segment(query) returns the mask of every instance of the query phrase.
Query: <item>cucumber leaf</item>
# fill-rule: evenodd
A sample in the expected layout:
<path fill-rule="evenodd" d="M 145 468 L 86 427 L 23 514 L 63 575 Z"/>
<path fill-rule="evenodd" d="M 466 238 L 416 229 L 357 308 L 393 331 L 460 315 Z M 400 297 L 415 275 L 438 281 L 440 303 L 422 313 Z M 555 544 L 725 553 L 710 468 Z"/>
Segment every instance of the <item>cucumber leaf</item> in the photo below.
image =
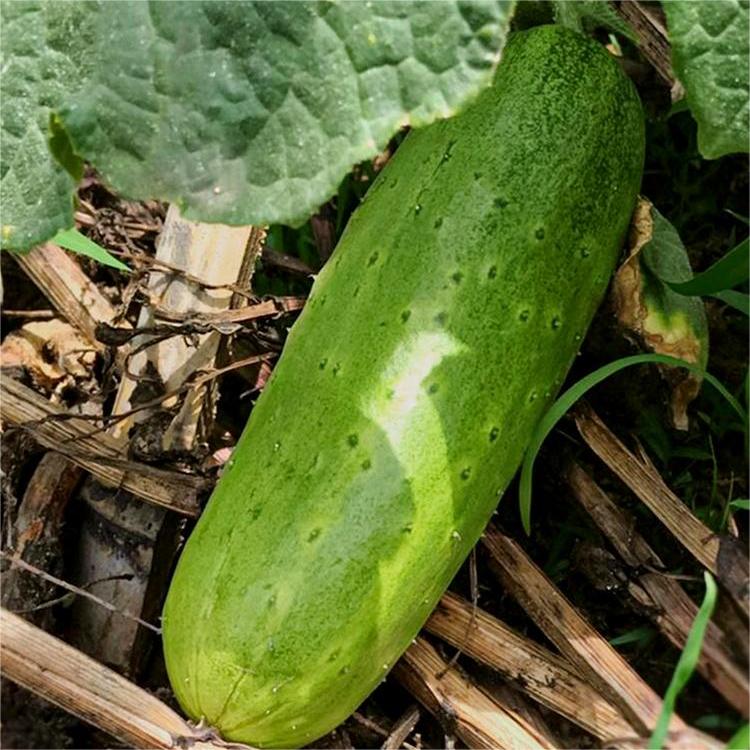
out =
<path fill-rule="evenodd" d="M 117 193 L 136 199 L 156 198 L 176 203 L 188 219 L 231 224 L 301 223 L 336 191 L 336 187 L 354 164 L 375 156 L 402 125 L 420 126 L 455 113 L 490 81 L 504 44 L 514 0 L 482 0 L 331 2 L 196 1 L 84 3 L 80 1 L 3 2 L 4 100 L 3 132 L 14 139 L 3 168 L 4 246 L 20 250 L 72 226 L 72 176 L 49 156 L 49 113 L 58 114 L 57 145 L 64 127 L 69 142 L 54 153 L 75 154 L 91 162 Z"/>
<path fill-rule="evenodd" d="M 750 128 L 750 70 L 747 63 L 750 52 L 750 3 L 746 0 L 671 0 L 663 4 L 667 19 L 671 44 L 674 70 L 685 88 L 688 102 L 698 125 L 698 146 L 703 156 L 710 159 L 737 152 L 748 152 L 748 132 Z"/>
<path fill-rule="evenodd" d="M 0 130 L 2 145 L 0 152 L 0 203 L 2 210 L 1 248 L 12 250 L 25 250 L 50 238 L 61 228 L 72 227 L 74 210 L 73 193 L 81 172 L 81 162 L 76 163 L 61 125 L 53 117 L 53 110 L 78 91 L 87 75 L 90 63 L 85 52 L 96 10 L 92 4 L 79 2 L 54 3 L 46 4 L 29 0 L 10 2 L 0 2 L 0 47 L 2 51 Z M 52 149 L 63 157 L 63 165 L 51 156 Z"/>

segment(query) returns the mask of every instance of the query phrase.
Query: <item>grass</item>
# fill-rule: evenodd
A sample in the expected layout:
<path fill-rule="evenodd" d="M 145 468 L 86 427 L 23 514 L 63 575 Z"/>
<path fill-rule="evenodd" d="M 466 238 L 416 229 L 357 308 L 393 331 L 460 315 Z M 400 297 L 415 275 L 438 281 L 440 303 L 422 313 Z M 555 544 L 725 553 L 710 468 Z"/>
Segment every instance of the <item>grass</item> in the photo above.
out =
<path fill-rule="evenodd" d="M 694 672 L 699 658 L 705 632 L 714 610 L 717 594 L 717 587 L 713 578 L 708 572 L 704 572 L 704 576 L 706 589 L 703 601 L 692 625 L 685 644 L 664 697 L 662 709 L 655 728 L 648 744 L 649 750 L 659 750 L 663 745 L 667 735 L 670 721 L 674 712 L 677 699 Z"/>
<path fill-rule="evenodd" d="M 105 249 L 75 229 L 60 230 L 52 239 L 52 242 L 74 253 L 88 257 L 99 263 L 116 269 L 128 273 L 132 270 L 126 265 L 113 256 Z"/>
<path fill-rule="evenodd" d="M 695 365 L 673 357 L 657 354 L 642 354 L 621 358 L 601 367 L 582 378 L 562 394 L 558 398 L 538 424 L 533 435 L 522 465 L 519 489 L 519 501 L 521 518 L 524 530 L 529 534 L 531 530 L 531 508 L 533 468 L 536 457 L 545 439 L 571 407 L 589 390 L 616 373 L 631 366 L 648 363 L 669 365 L 683 368 L 699 374 L 719 392 L 739 417 L 742 425 L 747 425 L 747 413 L 737 399 L 713 376 Z"/>

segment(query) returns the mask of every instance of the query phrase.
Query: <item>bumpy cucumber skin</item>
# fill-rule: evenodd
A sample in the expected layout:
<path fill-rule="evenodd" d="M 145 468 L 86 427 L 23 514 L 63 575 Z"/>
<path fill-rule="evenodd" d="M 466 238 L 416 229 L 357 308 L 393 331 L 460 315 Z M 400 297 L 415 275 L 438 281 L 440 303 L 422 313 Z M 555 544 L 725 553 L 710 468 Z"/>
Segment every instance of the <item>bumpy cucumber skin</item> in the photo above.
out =
<path fill-rule="evenodd" d="M 599 44 L 565 29 L 547 26 L 516 34 L 508 44 L 493 87 L 460 116 L 410 134 L 370 190 L 321 275 L 220 482 L 181 557 L 165 606 L 163 627 L 167 667 L 175 693 L 186 712 L 217 727 L 226 738 L 264 747 L 293 747 L 313 741 L 346 717 L 384 677 L 424 622 L 477 539 L 518 466 L 533 429 L 564 378 L 611 276 L 639 188 L 644 146 L 642 111 L 636 91 Z"/>

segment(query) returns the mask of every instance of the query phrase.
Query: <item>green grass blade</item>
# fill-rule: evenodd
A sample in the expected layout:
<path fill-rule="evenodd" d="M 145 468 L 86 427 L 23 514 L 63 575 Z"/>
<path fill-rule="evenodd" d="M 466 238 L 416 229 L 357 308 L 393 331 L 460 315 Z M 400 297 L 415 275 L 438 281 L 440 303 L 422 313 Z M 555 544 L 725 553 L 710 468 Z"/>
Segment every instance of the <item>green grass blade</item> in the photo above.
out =
<path fill-rule="evenodd" d="M 746 225 L 750 226 L 750 218 L 742 215 L 730 209 L 725 209 L 725 212 L 729 214 L 736 219 L 740 221 Z M 679 101 L 685 101 L 684 99 Z"/>
<path fill-rule="evenodd" d="M 750 499 L 737 499 L 733 500 L 728 504 L 731 509 L 739 510 L 750 511 Z"/>
<path fill-rule="evenodd" d="M 519 488 L 519 500 L 521 517 L 524 530 L 530 535 L 530 526 L 533 465 L 542 443 L 558 422 L 579 399 L 592 388 L 616 373 L 630 366 L 648 363 L 664 364 L 683 368 L 700 375 L 722 395 L 739 416 L 743 425 L 747 425 L 747 414 L 735 397 L 713 376 L 695 365 L 680 359 L 660 354 L 642 354 L 622 358 L 603 366 L 584 377 L 559 396 L 538 424 L 525 454 L 522 466 Z"/>
<path fill-rule="evenodd" d="M 734 290 L 725 290 L 715 294 L 709 295 L 721 301 L 749 317 L 750 317 L 750 295 Z"/>
<path fill-rule="evenodd" d="M 726 746 L 727 750 L 750 750 L 750 724 L 745 723 L 732 737 Z"/>
<path fill-rule="evenodd" d="M 689 631 L 684 648 L 681 654 L 663 700 L 663 706 L 655 728 L 648 744 L 648 750 L 660 750 L 668 733 L 669 724 L 675 709 L 676 700 L 694 672 L 700 653 L 705 632 L 713 612 L 715 606 L 717 591 L 716 583 L 710 573 L 704 572 L 706 589 L 703 601 Z"/>
<path fill-rule="evenodd" d="M 624 633 L 609 640 L 610 645 L 617 647 L 634 643 L 643 643 L 653 639 L 656 633 L 655 629 L 650 626 L 640 626 Z"/>
<path fill-rule="evenodd" d="M 60 230 L 50 241 L 74 253 L 86 256 L 101 264 L 126 272 L 130 272 L 130 268 L 113 256 L 105 249 L 75 229 Z"/>
<path fill-rule="evenodd" d="M 748 280 L 750 276 L 750 244 L 749 239 L 745 239 L 705 271 L 697 275 L 689 281 L 679 283 L 664 281 L 669 287 L 680 294 L 687 296 L 700 296 L 717 293 L 730 289 Z"/>

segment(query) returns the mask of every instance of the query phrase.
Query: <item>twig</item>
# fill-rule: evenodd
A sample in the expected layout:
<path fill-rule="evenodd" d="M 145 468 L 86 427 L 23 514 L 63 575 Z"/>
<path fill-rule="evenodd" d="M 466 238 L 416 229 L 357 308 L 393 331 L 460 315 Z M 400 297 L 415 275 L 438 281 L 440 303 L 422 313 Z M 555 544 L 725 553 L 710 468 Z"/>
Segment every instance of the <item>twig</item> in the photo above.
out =
<path fill-rule="evenodd" d="M 162 633 L 160 628 L 134 615 L 120 610 L 110 603 L 84 589 L 69 583 L 38 568 L 0 549 L 0 556 L 12 565 L 80 596 L 87 598 L 102 607 L 125 618 L 135 622 L 158 634 Z"/>
<path fill-rule="evenodd" d="M 360 724 L 373 732 L 381 736 L 386 737 L 388 736 L 388 732 L 376 722 L 370 719 L 357 710 L 352 714 L 352 718 Z"/>
<path fill-rule="evenodd" d="M 589 406 L 579 405 L 574 412 L 575 422 L 582 437 L 594 452 L 660 520 L 674 536 L 699 562 L 716 576 L 746 615 L 750 612 L 750 579 L 748 558 L 741 543 L 733 537 L 716 534 L 703 524 L 677 496 L 667 487 L 659 473 L 642 449 L 638 458 L 626 448 Z"/>
<path fill-rule="evenodd" d="M 394 725 L 382 746 L 382 750 L 396 750 L 402 746 L 404 742 L 414 729 L 420 718 L 420 712 L 418 707 L 415 705 L 409 708 Z"/>
<path fill-rule="evenodd" d="M 0 669 L 5 677 L 134 747 L 155 748 L 166 750 L 188 749 L 201 750 L 239 748 L 246 746 L 225 743 L 215 737 L 215 733 L 193 726 L 152 695 L 60 640 L 2 608 L 0 612 Z"/>
<path fill-rule="evenodd" d="M 264 263 L 284 269 L 301 275 L 308 276 L 314 275 L 313 269 L 296 257 L 285 253 L 276 251 L 266 246 L 263 250 L 262 255 L 262 259 Z"/>
<path fill-rule="evenodd" d="M 5 317 L 14 318 L 20 318 L 28 320 L 48 320 L 53 318 L 57 315 L 54 310 L 15 310 L 3 309 L 1 314 Z"/>
<path fill-rule="evenodd" d="M 233 282 L 213 283 L 164 260 L 141 254 L 131 254 L 126 255 L 150 274 L 160 274 L 187 282 L 208 291 L 226 291 L 248 299 L 254 296 L 250 289 L 244 288 Z"/>
<path fill-rule="evenodd" d="M 155 308 L 154 315 L 157 319 L 195 326 L 216 327 L 266 317 L 297 311 L 303 308 L 307 297 L 291 296 L 282 296 L 264 300 L 259 303 L 212 313 L 180 313 L 159 307 Z"/>
<path fill-rule="evenodd" d="M 50 422 L 76 420 L 102 422 L 102 427 L 68 438 L 63 444 L 71 443 L 93 437 L 106 431 L 111 425 L 128 418 L 140 412 L 158 407 L 165 402 L 204 384 L 229 372 L 255 364 L 269 361 L 277 357 L 276 352 L 267 354 L 254 355 L 232 363 L 224 367 L 204 373 L 196 373 L 196 377 L 177 388 L 140 404 L 125 412 L 109 415 L 76 415 L 65 412 L 49 414 L 36 421 L 25 422 L 21 427 L 32 430 L 38 426 Z M 131 462 L 119 462 L 115 464 L 108 461 L 109 465 L 133 464 Z"/>

